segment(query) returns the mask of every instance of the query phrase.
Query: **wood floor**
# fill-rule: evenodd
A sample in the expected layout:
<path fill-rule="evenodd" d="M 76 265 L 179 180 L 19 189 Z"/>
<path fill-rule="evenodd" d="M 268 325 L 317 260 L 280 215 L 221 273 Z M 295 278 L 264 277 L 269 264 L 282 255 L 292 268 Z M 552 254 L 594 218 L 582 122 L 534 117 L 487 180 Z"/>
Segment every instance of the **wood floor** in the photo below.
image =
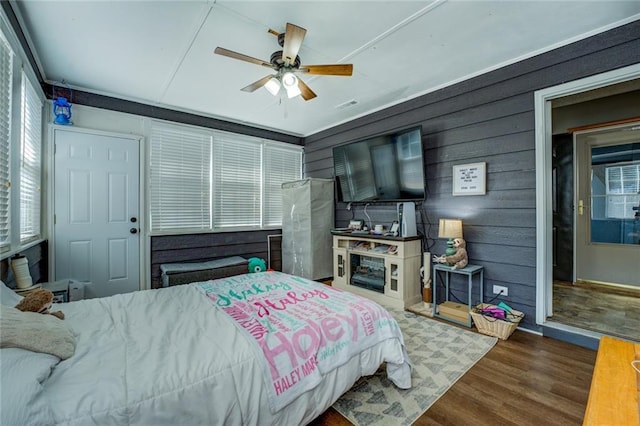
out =
<path fill-rule="evenodd" d="M 474 366 L 416 421 L 413 425 L 493 425 L 580 425 L 584 416 L 596 355 L 595 351 L 553 339 L 517 330 L 505 341 L 499 340 L 495 347 Z M 352 425 L 349 421 L 331 408 L 311 424 L 315 426 L 333 426 Z"/>
<path fill-rule="evenodd" d="M 557 322 L 609 335 L 640 342 L 640 291 L 636 290 L 589 283 L 580 283 L 574 284 L 555 281 L 553 291 L 553 307 L 554 315 L 550 319 Z"/>

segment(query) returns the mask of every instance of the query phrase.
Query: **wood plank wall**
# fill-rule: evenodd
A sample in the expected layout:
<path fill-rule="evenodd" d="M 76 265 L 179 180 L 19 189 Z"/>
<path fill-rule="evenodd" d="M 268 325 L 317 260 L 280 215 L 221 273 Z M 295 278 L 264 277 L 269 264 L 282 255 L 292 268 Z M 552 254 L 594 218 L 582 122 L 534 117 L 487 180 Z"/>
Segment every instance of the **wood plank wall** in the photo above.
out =
<path fill-rule="evenodd" d="M 270 259 L 266 258 L 265 259 L 268 268 L 278 271 L 282 271 L 282 233 L 278 234 L 273 234 L 268 237 L 268 241 L 270 245 Z"/>
<path fill-rule="evenodd" d="M 445 250 L 445 242 L 437 239 L 438 218 L 462 218 L 470 262 L 485 266 L 484 292 L 490 296 L 493 284 L 509 287 L 509 296 L 502 299 L 527 315 L 520 325 L 530 329 L 538 329 L 535 320 L 536 281 L 535 174 L 534 91 L 640 62 L 640 20 L 482 75 L 313 135 L 305 139 L 305 170 L 308 177 L 332 178 L 332 148 L 337 145 L 397 129 L 418 125 L 422 125 L 427 191 L 427 197 L 418 216 L 419 226 L 427 236 L 424 249 L 439 254 Z M 487 194 L 483 196 L 452 197 L 452 165 L 487 162 Z M 373 223 L 389 223 L 395 216 L 395 205 L 367 206 L 367 211 Z M 337 203 L 335 214 L 337 227 L 345 226 L 353 216 L 368 220 L 361 205 L 347 212 L 345 204 Z M 459 297 L 465 297 L 466 291 L 459 291 Z"/>
<path fill-rule="evenodd" d="M 280 235 L 282 230 L 275 230 L 201 234 L 185 235 L 155 236 L 151 238 L 151 278 L 152 288 L 162 287 L 160 265 L 164 263 L 187 262 L 200 262 L 235 256 L 240 256 L 246 258 L 256 257 L 264 259 L 267 263 L 268 255 L 268 235 Z M 280 260 L 280 246 L 279 241 L 276 247 L 278 253 L 272 254 L 272 259 Z M 278 269 L 279 263 L 273 269 Z"/>
<path fill-rule="evenodd" d="M 45 241 L 19 253 L 26 256 L 28 260 L 30 274 L 34 284 L 48 281 L 48 241 Z M 11 288 L 15 288 L 16 285 L 13 272 L 10 266 L 10 258 L 0 260 L 0 279 Z"/>

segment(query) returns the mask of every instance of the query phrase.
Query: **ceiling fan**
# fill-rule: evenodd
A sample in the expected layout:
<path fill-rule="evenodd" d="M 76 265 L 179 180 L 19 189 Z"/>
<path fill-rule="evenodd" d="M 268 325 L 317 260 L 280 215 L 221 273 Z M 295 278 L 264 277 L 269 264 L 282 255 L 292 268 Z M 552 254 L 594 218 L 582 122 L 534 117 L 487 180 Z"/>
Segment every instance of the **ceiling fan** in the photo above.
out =
<path fill-rule="evenodd" d="M 287 22 L 285 33 L 279 33 L 271 29 L 267 32 L 278 37 L 278 43 L 284 49 L 274 52 L 271 56 L 269 62 L 238 53 L 218 46 L 213 52 L 217 54 L 263 66 L 273 69 L 277 73 L 268 75 L 240 90 L 247 92 L 252 92 L 264 86 L 273 96 L 277 95 L 281 87 L 285 89 L 289 98 L 300 95 L 305 101 L 315 98 L 317 96 L 295 73 L 303 73 L 313 75 L 323 75 L 352 76 L 353 64 L 301 65 L 301 60 L 298 53 L 306 34 L 306 29 Z"/>

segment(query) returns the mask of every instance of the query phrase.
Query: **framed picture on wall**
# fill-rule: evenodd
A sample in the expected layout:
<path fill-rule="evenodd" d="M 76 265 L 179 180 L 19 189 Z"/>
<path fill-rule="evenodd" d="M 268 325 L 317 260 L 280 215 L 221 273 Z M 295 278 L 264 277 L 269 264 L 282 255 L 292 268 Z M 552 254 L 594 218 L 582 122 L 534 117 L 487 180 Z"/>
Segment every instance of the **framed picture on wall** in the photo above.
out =
<path fill-rule="evenodd" d="M 482 195 L 486 194 L 486 162 L 458 165 L 453 166 L 453 189 L 452 194 L 453 196 L 476 195 Z"/>

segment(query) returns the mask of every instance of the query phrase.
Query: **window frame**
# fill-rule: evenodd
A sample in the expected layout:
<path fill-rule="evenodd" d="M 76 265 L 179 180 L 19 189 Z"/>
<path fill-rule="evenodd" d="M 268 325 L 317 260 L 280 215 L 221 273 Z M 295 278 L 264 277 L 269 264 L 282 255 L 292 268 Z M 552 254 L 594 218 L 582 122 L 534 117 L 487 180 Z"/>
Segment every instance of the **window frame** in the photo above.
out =
<path fill-rule="evenodd" d="M 277 226 L 272 219 L 265 224 L 267 198 L 265 192 L 265 182 L 268 171 L 265 167 L 265 153 L 277 150 L 287 152 L 298 157 L 299 179 L 303 178 L 304 148 L 298 145 L 241 134 L 176 123 L 171 123 L 158 120 L 151 120 L 148 156 L 148 178 L 150 194 L 148 198 L 149 230 L 151 236 L 166 235 L 178 235 L 208 233 L 236 232 L 277 229 L 282 228 L 282 218 Z M 209 187 L 210 215 L 209 226 L 192 228 L 166 227 L 160 229 L 154 226 L 154 222 L 158 224 L 158 219 L 153 217 L 159 209 L 153 205 L 154 200 L 151 194 L 155 183 L 152 158 L 157 140 L 152 136 L 163 128 L 173 131 L 180 130 L 191 135 L 195 134 L 206 135 L 210 138 L 210 151 L 211 158 L 209 172 Z M 218 221 L 219 217 L 215 211 L 220 210 L 221 196 L 215 190 L 220 184 L 222 176 L 215 173 L 222 170 L 216 167 L 216 161 L 220 161 L 219 154 L 225 147 L 225 143 L 236 147 L 240 144 L 249 147 L 253 146 L 255 151 L 259 152 L 259 165 L 257 188 L 259 199 L 256 209 L 259 210 L 257 221 L 255 217 L 248 223 L 223 223 Z M 233 150 L 226 146 L 228 155 L 233 155 Z M 231 191 L 228 195 L 235 195 L 235 191 Z M 243 164 L 243 168 L 248 167 L 247 163 Z M 268 210 L 272 215 L 274 210 Z M 287 181 L 295 179 L 284 179 Z"/>
<path fill-rule="evenodd" d="M 201 150 L 202 156 L 201 163 L 209 162 L 209 172 L 211 168 L 211 149 L 203 146 L 210 143 L 211 135 L 201 129 L 191 126 L 180 126 L 179 124 L 161 123 L 152 120 L 149 133 L 149 144 L 147 161 L 148 167 L 148 198 L 149 229 L 152 235 L 157 234 L 185 234 L 202 232 L 205 217 L 200 219 L 201 226 L 189 226 L 189 224 L 194 225 L 197 212 L 195 208 L 188 210 L 188 217 L 183 220 L 184 226 L 164 227 L 164 219 L 154 220 L 154 215 L 162 213 L 163 208 L 155 203 L 167 204 L 166 210 L 171 211 L 177 209 L 186 202 L 195 200 L 194 188 L 190 191 L 176 196 L 167 194 L 163 182 L 167 182 L 173 188 L 182 188 L 199 173 L 203 172 L 202 167 L 195 170 L 185 170 L 185 164 L 177 158 L 176 143 L 186 146 L 191 153 L 196 154 L 198 149 L 198 143 L 202 144 Z M 176 173 L 178 181 L 172 184 L 170 176 L 161 176 L 155 179 L 158 167 L 170 169 L 172 173 Z M 168 147 L 167 160 L 161 155 L 165 148 L 162 144 L 158 145 L 156 141 L 166 138 Z M 200 207 L 206 208 L 210 218 L 211 203 L 209 198 L 209 205 Z"/>
<path fill-rule="evenodd" d="M 636 162 L 626 164 L 605 166 L 605 187 L 606 209 L 606 219 L 616 219 L 625 220 L 634 219 L 634 212 L 631 207 L 637 206 L 640 201 L 640 164 Z M 635 187 L 631 192 L 625 192 L 627 182 L 625 178 L 630 174 L 637 175 L 631 180 Z M 612 182 L 619 182 L 620 192 L 612 190 Z M 616 168 L 619 172 L 619 179 L 610 178 L 610 176 Z M 632 173 L 626 173 L 627 169 L 632 170 Z M 624 215 L 615 214 L 622 211 Z M 624 213 L 628 214 L 625 217 Z"/>
<path fill-rule="evenodd" d="M 19 208 L 20 212 L 19 225 L 19 244 L 23 246 L 42 238 L 43 211 L 42 207 L 43 149 L 43 102 L 38 95 L 37 91 L 23 71 L 21 86 L 20 166 L 19 171 Z"/>
<path fill-rule="evenodd" d="M 23 48 L 17 37 L 4 12 L 0 8 L 0 42 L 8 46 L 12 57 L 11 74 L 9 131 L 8 142 L 9 148 L 8 153 L 9 199 L 8 212 L 8 238 L 0 243 L 0 259 L 4 259 L 40 243 L 47 238 L 44 232 L 46 219 L 44 208 L 43 174 L 44 160 L 44 122 L 45 118 L 44 109 L 45 97 L 37 77 L 27 58 Z M 39 146 L 39 151 L 34 159 L 38 164 L 39 176 L 37 185 L 39 189 L 37 199 L 38 205 L 37 233 L 21 240 L 22 222 L 20 180 L 22 172 L 22 140 L 23 134 L 22 113 L 24 99 L 23 94 L 23 84 L 27 80 L 40 104 L 39 113 L 39 128 L 35 131 Z"/>

